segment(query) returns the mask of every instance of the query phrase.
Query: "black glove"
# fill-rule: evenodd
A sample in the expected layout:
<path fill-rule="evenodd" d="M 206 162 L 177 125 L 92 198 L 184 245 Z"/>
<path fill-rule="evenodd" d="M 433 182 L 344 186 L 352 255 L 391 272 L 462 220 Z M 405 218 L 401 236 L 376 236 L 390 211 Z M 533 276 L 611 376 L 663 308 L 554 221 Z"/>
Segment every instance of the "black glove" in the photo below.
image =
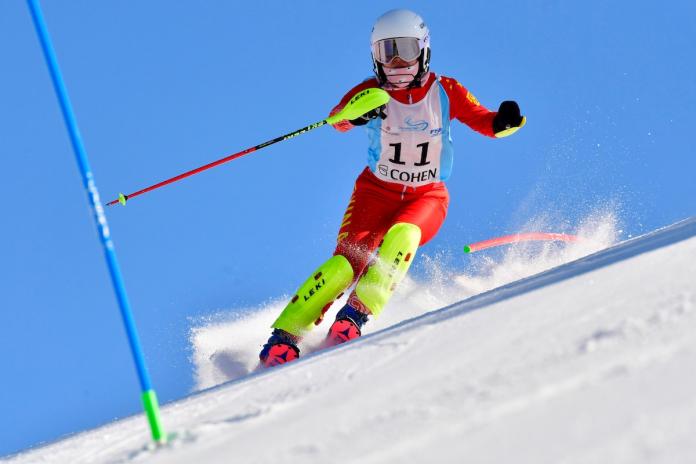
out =
<path fill-rule="evenodd" d="M 498 112 L 493 121 L 493 128 L 495 134 L 505 130 L 515 127 L 520 127 L 523 121 L 518 104 L 514 101 L 503 101 L 500 105 Z"/>
<path fill-rule="evenodd" d="M 368 112 L 353 120 L 350 120 L 350 123 L 355 126 L 359 126 L 367 124 L 371 120 L 379 117 L 384 120 L 387 116 L 385 112 L 386 104 L 379 107 Z"/>

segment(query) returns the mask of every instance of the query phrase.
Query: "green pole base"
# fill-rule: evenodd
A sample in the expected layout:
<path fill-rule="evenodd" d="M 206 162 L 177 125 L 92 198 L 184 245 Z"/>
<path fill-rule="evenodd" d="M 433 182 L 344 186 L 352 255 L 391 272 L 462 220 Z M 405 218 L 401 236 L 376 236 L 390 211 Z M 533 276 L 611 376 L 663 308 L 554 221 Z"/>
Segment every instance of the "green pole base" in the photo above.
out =
<path fill-rule="evenodd" d="M 153 440 L 159 444 L 164 444 L 167 440 L 167 436 L 162 427 L 160 417 L 160 412 L 157 397 L 154 390 L 148 390 L 143 393 L 141 397 L 150 427 Z"/>
<path fill-rule="evenodd" d="M 469 245 L 465 245 L 467 246 L 464 246 L 464 253 L 471 253 L 471 249 Z"/>

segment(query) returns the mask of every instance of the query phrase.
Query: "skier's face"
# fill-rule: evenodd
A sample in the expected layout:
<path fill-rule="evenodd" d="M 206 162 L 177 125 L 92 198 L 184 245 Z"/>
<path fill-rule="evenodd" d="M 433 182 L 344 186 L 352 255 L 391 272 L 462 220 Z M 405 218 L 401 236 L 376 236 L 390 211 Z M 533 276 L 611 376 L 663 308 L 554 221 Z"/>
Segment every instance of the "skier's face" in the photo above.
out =
<path fill-rule="evenodd" d="M 387 82 L 395 89 L 406 88 L 412 83 L 418 73 L 418 60 L 406 61 L 396 56 L 388 65 L 386 64 L 383 65 L 383 71 L 386 77 Z"/>
<path fill-rule="evenodd" d="M 392 69 L 397 68 L 404 68 L 412 66 L 416 64 L 418 60 L 406 61 L 402 59 L 403 58 L 396 56 L 390 63 L 386 64 L 383 64 L 383 67 L 386 68 Z"/>

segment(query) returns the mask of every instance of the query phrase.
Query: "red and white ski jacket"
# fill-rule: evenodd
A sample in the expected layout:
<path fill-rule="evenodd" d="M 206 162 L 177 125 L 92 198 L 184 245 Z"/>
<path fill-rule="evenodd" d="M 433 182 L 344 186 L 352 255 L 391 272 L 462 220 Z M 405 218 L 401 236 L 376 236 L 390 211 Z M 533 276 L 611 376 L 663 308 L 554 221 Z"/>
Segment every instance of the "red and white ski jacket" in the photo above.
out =
<path fill-rule="evenodd" d="M 452 171 L 453 150 L 450 132 L 450 121 L 456 118 L 484 136 L 494 137 L 493 120 L 497 113 L 484 108 L 471 93 L 454 79 L 429 73 L 425 84 L 419 88 L 388 90 L 391 98 L 385 110 L 386 119 L 375 118 L 366 125 L 369 137 L 368 164 L 373 174 L 382 181 L 413 187 L 417 187 L 447 180 Z M 367 88 L 379 87 L 377 80 L 373 78 L 360 83 L 348 92 L 330 114 L 335 114 L 343 108 L 354 94 Z M 334 125 L 337 130 L 344 132 L 356 127 L 348 121 L 342 121 Z"/>

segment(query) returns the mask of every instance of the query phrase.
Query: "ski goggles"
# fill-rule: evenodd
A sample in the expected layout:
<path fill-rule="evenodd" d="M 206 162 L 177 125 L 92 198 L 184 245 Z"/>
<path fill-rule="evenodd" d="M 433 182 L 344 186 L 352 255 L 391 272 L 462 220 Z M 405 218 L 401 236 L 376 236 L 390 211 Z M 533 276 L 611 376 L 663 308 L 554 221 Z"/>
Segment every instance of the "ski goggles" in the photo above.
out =
<path fill-rule="evenodd" d="M 421 52 L 420 42 L 418 38 L 408 37 L 399 37 L 380 40 L 374 43 L 372 47 L 373 56 L 375 60 L 382 64 L 388 64 L 398 57 L 405 61 L 409 62 L 417 60 Z"/>

